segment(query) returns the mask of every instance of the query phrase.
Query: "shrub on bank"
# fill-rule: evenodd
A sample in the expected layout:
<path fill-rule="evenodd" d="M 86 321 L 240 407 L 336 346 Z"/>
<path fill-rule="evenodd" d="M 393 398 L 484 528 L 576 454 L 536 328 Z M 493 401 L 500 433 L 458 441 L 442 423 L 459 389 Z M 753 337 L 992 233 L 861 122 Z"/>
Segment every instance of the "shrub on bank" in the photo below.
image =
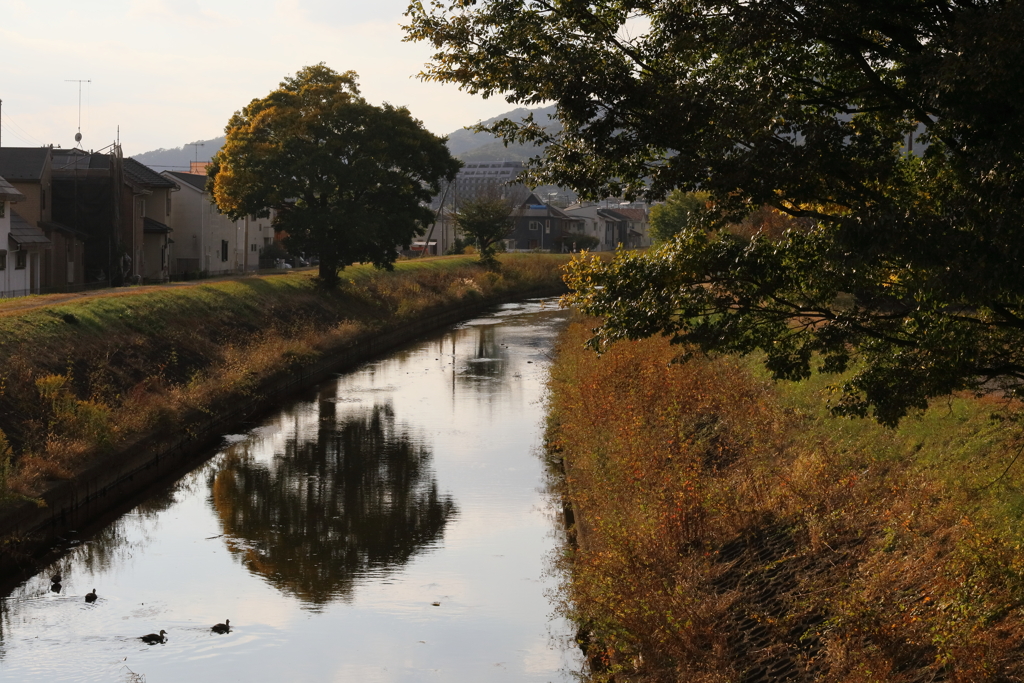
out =
<path fill-rule="evenodd" d="M 1021 477 L 1010 465 L 1023 440 L 1014 407 L 966 397 L 914 417 L 894 432 L 865 421 L 836 420 L 825 413 L 822 383 L 773 386 L 758 377 L 747 362 L 732 358 L 671 363 L 680 351 L 661 339 L 618 343 L 600 358 L 582 347 L 594 322 L 573 324 L 560 345 L 551 378 L 549 449 L 564 471 L 564 493 L 573 505 L 575 542 L 564 555 L 563 611 L 577 623 L 597 680 L 672 681 L 1004 681 L 1024 676 L 1024 557 L 1021 553 Z"/>
<path fill-rule="evenodd" d="M 335 292 L 318 289 L 310 273 L 293 273 L 198 284 L 111 290 L 76 299 L 31 308 L 32 299 L 0 302 L 0 428 L 10 443 L 10 466 L 0 494 L 37 495 L 48 479 L 68 478 L 94 455 L 119 448 L 146 435 L 183 433 L 194 416 L 210 413 L 233 398 L 255 395 L 266 380 L 341 351 L 358 339 L 460 305 L 558 285 L 563 258 L 508 255 L 499 272 L 486 271 L 469 258 L 446 258 L 398 263 L 393 273 L 360 266 L 344 270 L 342 284 Z"/>

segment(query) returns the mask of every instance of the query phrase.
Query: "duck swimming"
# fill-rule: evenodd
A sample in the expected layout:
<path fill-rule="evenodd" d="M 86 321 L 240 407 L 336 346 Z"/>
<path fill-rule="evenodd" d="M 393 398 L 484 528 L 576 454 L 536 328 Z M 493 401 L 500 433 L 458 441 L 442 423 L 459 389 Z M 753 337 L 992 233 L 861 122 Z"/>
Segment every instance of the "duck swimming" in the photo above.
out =
<path fill-rule="evenodd" d="M 146 643 L 151 645 L 154 644 L 162 644 L 166 639 L 165 637 L 166 631 L 160 630 L 159 634 L 152 633 L 140 637 L 141 640 Z"/>
<path fill-rule="evenodd" d="M 85 602 L 92 603 L 96 601 L 98 596 L 94 587 L 91 592 L 85 595 Z"/>
<path fill-rule="evenodd" d="M 219 634 L 225 634 L 230 632 L 230 620 L 226 618 L 225 623 L 219 623 L 215 625 L 211 628 L 212 631 Z"/>

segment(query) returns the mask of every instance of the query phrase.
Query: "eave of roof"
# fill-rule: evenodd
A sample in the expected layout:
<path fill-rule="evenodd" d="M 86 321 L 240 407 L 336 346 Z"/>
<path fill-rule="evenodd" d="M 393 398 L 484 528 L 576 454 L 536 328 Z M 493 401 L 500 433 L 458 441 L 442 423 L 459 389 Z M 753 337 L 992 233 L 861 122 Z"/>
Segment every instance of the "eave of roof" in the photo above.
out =
<path fill-rule="evenodd" d="M 0 200 L 14 202 L 27 200 L 26 199 L 25 195 L 20 192 L 9 183 L 4 178 L 0 177 Z"/>
<path fill-rule="evenodd" d="M 170 171 L 166 171 L 164 176 L 169 175 L 176 179 L 181 181 L 194 189 L 201 191 L 205 191 L 207 176 L 198 174 Z"/>
<path fill-rule="evenodd" d="M 171 228 L 165 224 L 145 216 L 143 219 L 143 231 L 146 233 L 168 233 L 172 232 L 172 228 Z"/>
<path fill-rule="evenodd" d="M 10 241 L 23 248 L 44 248 L 52 245 L 52 243 L 40 229 L 31 225 L 16 213 L 12 212 L 9 237 Z"/>
<path fill-rule="evenodd" d="M 84 241 L 89 238 L 89 234 L 83 231 L 71 227 L 55 221 L 39 221 L 39 227 L 45 230 L 56 230 L 73 236 Z"/>

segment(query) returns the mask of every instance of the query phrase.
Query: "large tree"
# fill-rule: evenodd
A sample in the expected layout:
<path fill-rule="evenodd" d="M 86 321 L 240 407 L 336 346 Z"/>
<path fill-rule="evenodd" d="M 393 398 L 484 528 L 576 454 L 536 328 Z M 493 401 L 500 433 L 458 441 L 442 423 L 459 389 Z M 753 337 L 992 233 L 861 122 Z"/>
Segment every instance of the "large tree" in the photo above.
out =
<path fill-rule="evenodd" d="M 332 286 L 338 282 L 338 270 L 357 261 L 391 269 L 399 246 L 408 244 L 434 217 L 427 205 L 443 179 L 452 180 L 461 164 L 449 154 L 444 139 L 431 134 L 403 107 L 371 105 L 359 95 L 355 72 L 338 73 L 322 64 L 302 68 L 294 77 L 286 77 L 278 89 L 233 114 L 226 127 L 226 143 L 207 169 L 213 194 L 219 210 L 236 220 L 250 214 L 265 216 L 275 210 L 275 227 L 287 232 L 289 246 L 308 250 L 319 256 L 321 281 Z"/>
<path fill-rule="evenodd" d="M 574 304 L 606 318 L 597 342 L 662 333 L 703 351 L 763 352 L 774 376 L 800 380 L 816 368 L 837 373 L 852 368 L 834 408 L 891 424 L 933 397 L 964 389 L 1001 388 L 1020 395 L 1024 383 L 1024 238 L 1024 4 L 1018 0 L 762 0 L 482 0 L 472 3 L 456 1 L 409 6 L 409 37 L 432 42 L 437 52 L 424 77 L 458 83 L 473 93 L 502 94 L 516 103 L 556 102 L 562 131 L 552 135 L 531 124 L 500 123 L 494 128 L 510 139 L 539 139 L 551 144 L 534 173 L 539 180 L 567 185 L 591 197 L 616 194 L 660 198 L 673 189 L 708 192 L 719 220 L 740 222 L 748 212 L 767 206 L 804 221 L 782 236 L 685 229 L 674 241 L 646 255 L 622 254 L 612 263 L 577 263 L 571 272 Z"/>

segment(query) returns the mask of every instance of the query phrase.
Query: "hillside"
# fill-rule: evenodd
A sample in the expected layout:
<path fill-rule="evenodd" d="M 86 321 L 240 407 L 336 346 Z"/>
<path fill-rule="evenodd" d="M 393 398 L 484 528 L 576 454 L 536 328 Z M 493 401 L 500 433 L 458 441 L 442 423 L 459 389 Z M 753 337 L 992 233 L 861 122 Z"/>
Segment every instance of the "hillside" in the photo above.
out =
<path fill-rule="evenodd" d="M 540 153 L 542 148 L 531 145 L 514 144 L 507 147 L 493 135 L 485 133 L 477 133 L 463 128 L 448 134 L 448 146 L 452 154 L 463 161 L 475 161 L 491 159 L 514 161 L 524 161 Z M 488 125 L 505 118 L 521 120 L 532 113 L 536 122 L 550 129 L 557 130 L 560 126 L 559 122 L 550 120 L 555 111 L 554 105 L 535 109 L 518 108 L 481 122 Z"/>
<path fill-rule="evenodd" d="M 452 154 L 463 161 L 475 161 L 493 159 L 515 161 L 523 161 L 537 155 L 541 149 L 534 146 L 516 145 L 504 146 L 495 136 L 484 133 L 476 133 L 461 128 L 448 134 L 448 145 Z M 162 148 L 134 155 L 134 159 L 158 171 L 169 170 L 189 170 L 191 160 L 208 161 L 224 144 L 226 138 L 222 137 L 188 143 L 176 148 Z M 521 120 L 532 112 L 536 121 L 555 130 L 559 124 L 550 120 L 556 109 L 552 106 L 534 109 L 519 108 L 481 122 L 488 125 L 504 118 Z M 194 144 L 200 145 L 196 150 Z"/>
<path fill-rule="evenodd" d="M 222 136 L 208 140 L 200 140 L 193 143 L 187 143 L 180 147 L 168 149 L 163 148 L 149 151 L 133 156 L 134 159 L 158 171 L 170 170 L 177 171 L 189 171 L 191 161 L 209 161 L 212 157 L 223 145 L 226 137 Z M 199 145 L 198 149 L 192 145 Z"/>

